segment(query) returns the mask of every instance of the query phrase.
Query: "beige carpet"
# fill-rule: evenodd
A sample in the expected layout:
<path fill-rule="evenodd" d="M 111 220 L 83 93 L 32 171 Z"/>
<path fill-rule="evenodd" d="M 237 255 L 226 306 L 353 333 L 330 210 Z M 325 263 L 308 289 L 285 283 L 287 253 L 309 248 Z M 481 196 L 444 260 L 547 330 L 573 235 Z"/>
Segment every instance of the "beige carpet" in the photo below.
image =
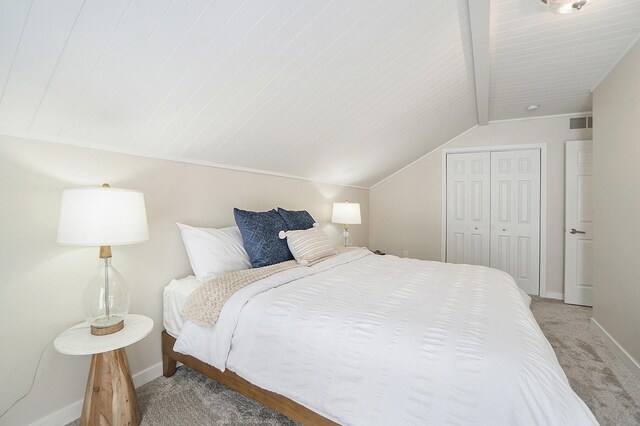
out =
<path fill-rule="evenodd" d="M 640 380 L 617 358 L 590 328 L 591 308 L 566 305 L 559 301 L 535 298 L 532 304 L 532 310 L 543 331 L 553 346 L 573 388 L 588 405 L 602 425 L 640 425 Z M 158 378 L 138 389 L 138 397 L 143 418 L 142 425 L 198 426 L 203 425 L 296 425 L 292 421 L 182 366 L 173 378 Z"/>
<path fill-rule="evenodd" d="M 542 330 L 552 345 L 574 391 L 584 400 L 602 426 L 617 425 L 640 425 L 640 378 L 636 375 L 617 357 L 591 328 L 592 308 L 568 305 L 560 301 L 549 299 L 533 298 L 532 311 Z"/>

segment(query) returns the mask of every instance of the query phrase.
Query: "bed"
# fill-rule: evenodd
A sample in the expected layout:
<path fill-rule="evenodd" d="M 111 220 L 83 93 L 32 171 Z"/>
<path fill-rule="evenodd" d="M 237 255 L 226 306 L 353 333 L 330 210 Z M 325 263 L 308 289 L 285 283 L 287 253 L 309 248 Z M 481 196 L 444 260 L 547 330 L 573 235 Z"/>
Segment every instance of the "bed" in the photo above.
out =
<path fill-rule="evenodd" d="M 288 269 L 241 288 L 226 301 L 214 326 L 204 326 L 183 319 L 180 313 L 189 296 L 202 285 L 192 278 L 172 281 L 164 291 L 163 363 L 165 376 L 173 375 L 178 361 L 298 421 L 308 424 L 386 425 L 391 424 L 472 424 L 477 425 L 598 424 L 590 411 L 571 388 L 564 373 L 528 306 L 530 299 L 521 292 L 510 275 L 491 268 L 374 255 L 366 249 L 352 249 L 310 266 Z"/>

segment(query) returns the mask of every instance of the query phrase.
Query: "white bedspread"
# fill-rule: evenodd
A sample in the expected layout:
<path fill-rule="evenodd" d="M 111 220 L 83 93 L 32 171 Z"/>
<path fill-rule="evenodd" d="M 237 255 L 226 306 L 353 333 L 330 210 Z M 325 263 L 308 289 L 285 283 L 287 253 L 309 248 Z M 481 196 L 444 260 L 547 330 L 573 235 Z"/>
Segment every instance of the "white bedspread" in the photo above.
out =
<path fill-rule="evenodd" d="M 571 389 L 550 345 L 540 330 L 516 284 L 508 274 L 491 268 L 370 255 L 366 250 L 356 250 L 311 267 L 286 271 L 243 288 L 226 303 L 216 325 L 203 328 L 187 321 L 181 331 L 174 350 L 192 355 L 221 369 L 228 368 L 258 386 L 286 396 L 339 423 L 351 425 L 451 424 L 518 425 L 588 425 L 597 423 L 590 411 Z"/>
<path fill-rule="evenodd" d="M 177 338 L 185 322 L 181 315 L 181 311 L 190 294 L 202 284 L 192 275 L 179 279 L 174 279 L 164 288 L 163 295 L 163 324 L 166 331 L 172 336 Z"/>

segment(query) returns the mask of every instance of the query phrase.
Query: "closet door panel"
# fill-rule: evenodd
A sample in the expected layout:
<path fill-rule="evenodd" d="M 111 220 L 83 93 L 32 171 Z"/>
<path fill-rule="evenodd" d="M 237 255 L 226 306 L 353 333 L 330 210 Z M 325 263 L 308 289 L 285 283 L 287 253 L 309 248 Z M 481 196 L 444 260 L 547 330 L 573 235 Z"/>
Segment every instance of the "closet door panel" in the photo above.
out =
<path fill-rule="evenodd" d="M 463 263 L 489 266 L 490 196 L 490 153 L 479 153 L 447 154 L 447 248 L 446 253 L 448 263 Z"/>
<path fill-rule="evenodd" d="M 509 273 L 511 269 L 511 237 L 508 235 L 498 235 L 497 238 L 492 238 L 491 267 L 502 270 Z"/>
<path fill-rule="evenodd" d="M 539 248 L 540 204 L 540 150 L 522 150 L 515 151 L 491 152 L 491 187 L 495 195 L 492 199 L 491 242 L 491 266 L 502 270 L 512 275 L 522 289 L 531 294 L 539 294 Z"/>
<path fill-rule="evenodd" d="M 518 253 L 517 278 L 520 280 L 531 280 L 532 260 L 532 239 L 528 237 L 520 236 L 519 235 L 518 240 L 517 255 Z"/>
<path fill-rule="evenodd" d="M 469 229 L 471 236 L 469 244 L 469 251 L 473 253 L 472 264 L 490 266 L 490 171 L 490 152 L 475 153 L 474 164 L 470 178 L 470 185 L 472 189 L 471 208 L 471 221 Z"/>
<path fill-rule="evenodd" d="M 467 263 L 466 258 L 466 240 L 465 235 L 467 230 L 466 199 L 467 169 L 466 165 L 467 161 L 464 155 L 447 155 L 447 162 L 447 249 L 446 253 L 447 261 L 451 263 Z"/>

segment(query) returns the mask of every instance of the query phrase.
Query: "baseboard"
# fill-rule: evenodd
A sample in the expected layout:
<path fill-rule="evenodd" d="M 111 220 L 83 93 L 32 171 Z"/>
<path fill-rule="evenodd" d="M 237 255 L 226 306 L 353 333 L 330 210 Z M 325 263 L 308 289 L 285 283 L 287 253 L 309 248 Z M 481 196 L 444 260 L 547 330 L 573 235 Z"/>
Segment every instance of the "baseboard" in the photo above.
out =
<path fill-rule="evenodd" d="M 591 318 L 591 324 L 593 329 L 604 339 L 607 344 L 620 359 L 640 378 L 640 365 L 605 329 L 593 318 Z"/>
<path fill-rule="evenodd" d="M 162 366 L 162 362 L 160 362 L 134 375 L 133 376 L 134 386 L 137 388 L 163 375 L 163 371 Z"/>
<path fill-rule="evenodd" d="M 81 399 L 70 404 L 32 423 L 31 426 L 63 426 L 79 418 L 82 410 L 83 400 Z M 136 388 L 141 386 L 149 382 L 162 375 L 162 361 L 132 376 Z"/>
<path fill-rule="evenodd" d="M 79 418 L 80 416 L 83 404 L 83 400 L 79 400 L 67 406 L 32 423 L 31 426 L 63 426 Z"/>
<path fill-rule="evenodd" d="M 547 291 L 545 295 L 541 295 L 541 297 L 549 298 L 553 299 L 564 300 L 564 294 L 560 292 L 553 292 Z"/>

